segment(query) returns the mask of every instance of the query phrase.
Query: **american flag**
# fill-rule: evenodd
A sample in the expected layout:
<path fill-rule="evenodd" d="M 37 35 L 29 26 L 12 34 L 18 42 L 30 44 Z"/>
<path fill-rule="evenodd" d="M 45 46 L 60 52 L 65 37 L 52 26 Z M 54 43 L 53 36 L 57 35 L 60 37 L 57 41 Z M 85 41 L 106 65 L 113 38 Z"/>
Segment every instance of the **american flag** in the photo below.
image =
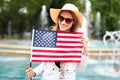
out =
<path fill-rule="evenodd" d="M 80 40 L 82 36 L 80 36 L 84 33 L 80 32 L 63 32 L 57 31 L 59 32 L 54 31 L 44 30 L 33 29 L 32 41 L 31 56 L 31 61 L 34 62 L 80 62 L 81 60 L 82 53 L 83 47 L 83 46 Z"/>

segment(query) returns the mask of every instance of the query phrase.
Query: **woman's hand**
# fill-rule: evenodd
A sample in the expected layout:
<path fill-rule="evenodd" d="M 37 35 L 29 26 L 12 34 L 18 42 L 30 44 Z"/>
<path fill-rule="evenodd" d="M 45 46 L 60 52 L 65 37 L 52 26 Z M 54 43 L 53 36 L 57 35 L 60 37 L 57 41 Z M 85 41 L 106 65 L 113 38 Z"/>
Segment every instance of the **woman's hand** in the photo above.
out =
<path fill-rule="evenodd" d="M 83 55 L 88 56 L 88 44 L 89 40 L 87 36 L 83 35 L 81 41 L 83 44 Z"/>
<path fill-rule="evenodd" d="M 28 68 L 26 71 L 26 74 L 28 78 L 31 78 L 36 76 L 36 74 L 33 70 L 32 68 Z"/>

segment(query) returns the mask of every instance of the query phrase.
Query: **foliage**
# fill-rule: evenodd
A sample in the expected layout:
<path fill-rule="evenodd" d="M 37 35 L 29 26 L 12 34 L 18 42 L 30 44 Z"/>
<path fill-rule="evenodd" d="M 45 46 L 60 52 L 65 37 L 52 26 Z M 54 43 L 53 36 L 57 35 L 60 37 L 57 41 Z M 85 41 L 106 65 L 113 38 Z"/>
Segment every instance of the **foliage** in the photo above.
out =
<path fill-rule="evenodd" d="M 0 3 L 0 33 L 2 36 L 2 38 L 5 38 L 6 35 L 8 35 L 8 22 L 11 21 L 12 23 L 12 33 L 10 34 L 14 35 L 18 34 L 21 39 L 22 37 L 24 32 L 27 31 L 31 31 L 32 27 L 33 26 L 37 24 L 37 20 L 41 10 L 42 5 L 46 5 L 48 13 L 49 13 L 49 8 L 60 8 L 66 3 L 72 3 L 78 6 L 79 10 L 84 13 L 85 9 L 85 0 L 1 0 Z M 102 22 L 101 26 L 102 30 L 101 30 L 103 35 L 106 30 L 112 31 L 113 30 L 118 30 L 118 20 L 120 20 L 120 4 L 119 2 L 120 0 L 90 0 L 92 4 L 92 12 L 94 19 L 96 14 L 97 10 L 98 11 L 101 13 L 102 18 Z M 25 8 L 23 7 L 27 7 L 27 13 L 23 14 L 20 14 L 19 11 L 20 8 Z M 48 16 L 49 18 L 50 25 L 52 25 L 53 24 L 50 18 L 50 16 Z"/>
<path fill-rule="evenodd" d="M 92 9 L 94 13 L 98 11 L 100 11 L 102 18 L 102 22 L 103 20 L 102 24 L 101 28 L 102 26 L 102 31 L 105 32 L 106 30 L 111 31 L 118 30 L 118 21 L 120 18 L 120 10 L 119 12 L 120 8 L 120 3 L 119 2 L 120 0 L 101 0 L 97 1 L 95 0 L 91 0 L 92 4 Z"/>

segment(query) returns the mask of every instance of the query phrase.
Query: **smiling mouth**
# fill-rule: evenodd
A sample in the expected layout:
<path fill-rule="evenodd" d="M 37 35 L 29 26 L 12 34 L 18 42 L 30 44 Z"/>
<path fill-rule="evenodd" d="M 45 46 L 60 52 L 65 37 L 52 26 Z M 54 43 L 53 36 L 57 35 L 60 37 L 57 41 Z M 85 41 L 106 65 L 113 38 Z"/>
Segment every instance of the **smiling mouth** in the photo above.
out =
<path fill-rule="evenodd" d="M 65 28 L 67 26 L 61 25 L 61 28 Z"/>

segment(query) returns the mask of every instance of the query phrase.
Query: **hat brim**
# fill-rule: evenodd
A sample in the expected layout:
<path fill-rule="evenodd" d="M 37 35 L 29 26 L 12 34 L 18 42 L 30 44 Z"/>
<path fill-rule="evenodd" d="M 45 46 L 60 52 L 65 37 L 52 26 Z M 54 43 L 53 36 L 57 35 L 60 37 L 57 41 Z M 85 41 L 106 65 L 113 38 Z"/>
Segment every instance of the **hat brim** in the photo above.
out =
<path fill-rule="evenodd" d="M 51 8 L 50 10 L 50 14 L 51 18 L 55 24 L 56 22 L 57 24 L 58 18 L 58 16 L 62 10 L 66 10 L 71 11 L 76 15 L 78 22 L 77 27 L 81 27 L 82 25 L 83 20 L 83 16 L 81 12 L 72 10 L 64 9 L 55 9 Z"/>

